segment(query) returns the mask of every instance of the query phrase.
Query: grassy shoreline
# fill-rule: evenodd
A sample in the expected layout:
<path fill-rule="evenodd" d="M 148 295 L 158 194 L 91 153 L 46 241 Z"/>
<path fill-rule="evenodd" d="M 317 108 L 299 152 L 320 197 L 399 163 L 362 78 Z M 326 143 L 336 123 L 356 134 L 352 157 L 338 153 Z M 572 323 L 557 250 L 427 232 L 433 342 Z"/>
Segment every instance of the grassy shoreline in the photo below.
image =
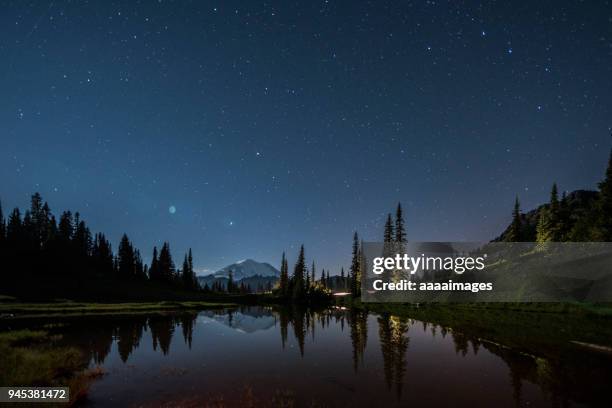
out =
<path fill-rule="evenodd" d="M 130 314 L 188 310 L 207 309 L 213 308 L 236 307 L 237 303 L 226 301 L 175 301 L 120 303 L 98 303 L 80 302 L 62 301 L 60 302 L 32 303 L 24 303 L 20 302 L 10 303 L 0 303 L 0 318 L 14 318 L 56 316 L 88 315 L 92 314 L 101 315 Z"/>
<path fill-rule="evenodd" d="M 549 304 L 433 304 L 418 305 L 363 303 L 357 301 L 352 304 L 354 308 L 378 314 L 387 314 L 421 321 L 447 328 L 486 341 L 499 343 L 518 351 L 547 356 L 571 353 L 585 346 L 599 346 L 606 350 L 612 347 L 612 314 L 609 305 Z"/>
<path fill-rule="evenodd" d="M 71 406 L 86 396 L 89 388 L 93 381 L 104 373 L 100 368 L 88 368 L 88 362 L 84 355 L 76 348 L 60 345 L 61 336 L 52 336 L 47 331 L 26 329 L 0 333 L 0 383 L 4 386 L 49 386 L 53 387 L 66 386 L 70 388 L 70 401 L 66 404 L 54 403 L 42 404 L 46 406 Z"/>
<path fill-rule="evenodd" d="M 277 297 L 265 295 L 251 295 L 247 296 L 225 296 L 213 297 L 203 300 L 179 300 L 120 302 L 96 302 L 65 300 L 60 300 L 41 302 L 19 301 L 13 297 L 0 296 L 0 318 L 67 315 L 108 314 L 127 314 L 231 307 L 253 304 L 268 305 L 278 305 L 283 303 Z M 442 311 L 462 315 L 476 313 L 505 312 L 512 313 L 527 313 L 549 315 L 567 315 L 573 318 L 600 318 L 612 321 L 612 304 L 547 303 L 437 303 L 415 304 L 383 303 L 362 303 L 359 299 L 353 300 L 343 298 L 331 303 L 379 313 L 388 313 L 398 315 L 410 315 L 434 312 L 434 316 Z"/>
<path fill-rule="evenodd" d="M 608 318 L 612 319 L 612 304 L 563 303 L 513 303 L 507 302 L 485 303 L 423 303 L 419 304 L 399 303 L 363 303 L 359 300 L 348 303 L 354 308 L 385 311 L 391 313 L 404 313 L 408 311 L 421 310 L 441 310 L 445 309 L 449 310 L 466 311 L 499 311 L 548 314 L 563 314 L 593 318 L 593 317 Z"/>

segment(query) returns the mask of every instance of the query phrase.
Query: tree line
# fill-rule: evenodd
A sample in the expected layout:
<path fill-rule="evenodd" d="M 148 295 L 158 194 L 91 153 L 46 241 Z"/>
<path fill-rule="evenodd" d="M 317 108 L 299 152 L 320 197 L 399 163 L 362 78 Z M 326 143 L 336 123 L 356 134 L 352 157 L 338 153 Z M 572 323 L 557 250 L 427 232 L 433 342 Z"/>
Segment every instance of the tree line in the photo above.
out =
<path fill-rule="evenodd" d="M 310 269 L 307 267 L 305 255 L 304 245 L 301 245 L 297 259 L 291 277 L 289 274 L 289 267 L 285 252 L 283 252 L 281 260 L 280 276 L 277 288 L 275 288 L 274 293 L 284 299 L 296 302 L 301 302 L 326 299 L 331 295 L 329 271 L 322 270 L 320 279 L 316 279 L 316 268 L 314 260 Z"/>
<path fill-rule="evenodd" d="M 298 302 L 306 300 L 328 297 L 332 291 L 348 291 L 354 297 L 359 297 L 361 293 L 361 280 L 364 273 L 365 263 L 363 256 L 363 245 L 359 238 L 359 234 L 356 230 L 353 235 L 351 264 L 347 276 L 342 266 L 339 276 L 330 276 L 330 271 L 322 269 L 320 277 L 316 278 L 316 269 L 314 260 L 309 270 L 306 264 L 304 246 L 301 245 L 297 260 L 293 269 L 293 273 L 290 276 L 288 262 L 284 251 L 281 260 L 280 278 L 275 293 L 283 298 Z M 385 228 L 385 242 L 390 242 L 402 244 L 406 242 L 406 235 L 401 204 L 399 202 L 395 214 L 394 222 L 389 212 Z"/>
<path fill-rule="evenodd" d="M 157 246 L 153 248 L 153 254 L 150 267 L 143 262 L 140 251 L 135 247 L 126 234 L 122 236 L 116 254 L 113 250 L 110 242 L 103 233 L 92 234 L 89 228 L 78 212 L 63 211 L 57 219 L 39 193 L 34 193 L 31 198 L 30 208 L 23 213 L 15 207 L 5 220 L 0 203 L 0 259 L 2 263 L 2 285 L 10 292 L 17 293 L 34 284 L 33 279 L 54 279 L 58 281 L 80 278 L 110 278 L 116 280 L 143 281 L 151 281 L 168 287 L 195 290 L 199 287 L 193 267 L 193 259 L 191 249 L 186 254 L 181 268 L 176 268 L 168 242 L 164 242 L 158 254 Z"/>
<path fill-rule="evenodd" d="M 512 214 L 512 221 L 504 237 L 504 241 L 511 242 L 536 242 L 540 243 L 553 242 L 584 242 L 588 241 L 601 242 L 612 242 L 612 150 L 611 152 L 604 178 L 598 185 L 595 199 L 583 206 L 576 208 L 570 207 L 570 198 L 564 191 L 559 199 L 557 183 L 553 183 L 551 190 L 549 202 L 540 208 L 537 214 L 537 220 L 535 230 L 529 228 L 526 224 L 525 215 L 521 212 L 519 198 L 516 196 Z"/>

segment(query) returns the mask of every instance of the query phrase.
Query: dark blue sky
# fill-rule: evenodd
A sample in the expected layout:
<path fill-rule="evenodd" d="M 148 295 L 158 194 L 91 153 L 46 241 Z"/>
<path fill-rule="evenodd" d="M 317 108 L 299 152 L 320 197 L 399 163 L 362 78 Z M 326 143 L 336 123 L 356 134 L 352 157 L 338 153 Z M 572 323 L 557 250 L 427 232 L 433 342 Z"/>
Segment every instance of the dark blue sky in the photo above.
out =
<path fill-rule="evenodd" d="M 593 187 L 602 178 L 611 145 L 612 113 L 612 6 L 611 2 L 541 1 L 510 2 L 412 1 L 196 2 L 163 0 L 132 2 L 1 2 L 0 73 L 0 196 L 4 209 L 26 206 L 33 191 L 40 191 L 56 214 L 65 209 L 79 210 L 94 231 L 105 231 L 115 245 L 124 230 L 149 260 L 152 246 L 168 240 L 177 259 L 191 246 L 198 269 L 214 269 L 246 257 L 277 264 L 284 249 L 293 261 L 300 243 L 305 244 L 308 257 L 335 273 L 349 261 L 352 230 L 357 229 L 366 241 L 380 239 L 385 215 L 401 200 L 405 207 L 408 237 L 413 240 L 478 240 L 494 238 L 508 222 L 515 194 L 519 194 L 524 210 L 546 201 L 553 180 L 564 190 Z"/>

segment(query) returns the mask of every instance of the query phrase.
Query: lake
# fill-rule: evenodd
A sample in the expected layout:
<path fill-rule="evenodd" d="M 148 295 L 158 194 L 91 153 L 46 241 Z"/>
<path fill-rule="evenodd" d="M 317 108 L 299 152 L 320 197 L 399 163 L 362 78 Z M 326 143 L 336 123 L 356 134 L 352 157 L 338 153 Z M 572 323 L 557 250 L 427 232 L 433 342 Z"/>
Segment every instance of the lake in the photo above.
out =
<path fill-rule="evenodd" d="M 338 407 L 419 406 L 491 407 L 612 406 L 609 388 L 612 383 L 612 359 L 609 355 L 562 343 L 559 348 L 533 340 L 533 350 L 516 350 L 491 334 L 467 333 L 458 329 L 411 318 L 357 311 L 338 307 L 314 311 L 309 309 L 252 306 L 239 308 L 170 313 L 80 317 L 53 319 L 53 325 L 46 319 L 28 319 L 11 323 L 13 328 L 41 326 L 61 336 L 61 343 L 80 349 L 86 357 L 91 368 L 100 367 L 104 373 L 91 387 L 84 405 L 93 407 L 226 406 Z M 555 333 L 548 333 L 549 337 L 554 345 Z M 515 335 L 520 336 L 521 329 L 517 326 Z"/>

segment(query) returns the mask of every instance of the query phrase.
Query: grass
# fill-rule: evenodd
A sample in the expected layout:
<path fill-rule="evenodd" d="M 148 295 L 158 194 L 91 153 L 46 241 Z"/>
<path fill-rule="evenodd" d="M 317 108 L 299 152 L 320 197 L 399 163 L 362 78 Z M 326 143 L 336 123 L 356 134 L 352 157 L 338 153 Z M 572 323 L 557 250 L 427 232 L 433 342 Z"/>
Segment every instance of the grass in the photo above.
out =
<path fill-rule="evenodd" d="M 58 346 L 59 336 L 50 336 L 46 331 L 19 330 L 0 333 L 0 385 L 5 386 L 68 386 L 70 390 L 70 405 L 74 403 L 85 395 L 93 379 L 102 374 L 100 369 L 87 370 L 88 362 L 79 350 L 72 347 Z"/>
<path fill-rule="evenodd" d="M 223 302 L 199 301 L 173 301 L 130 303 L 99 303 L 73 302 L 65 301 L 41 303 L 20 303 L 14 302 L 4 303 L 0 303 L 0 316 L 5 318 L 24 317 L 39 317 L 59 315 L 77 315 L 100 314 L 127 314 L 156 312 L 210 308 L 218 308 L 235 306 L 235 303 Z"/>
<path fill-rule="evenodd" d="M 423 303 L 419 305 L 409 304 L 391 303 L 377 304 L 383 307 L 397 308 L 397 310 L 402 310 L 413 309 L 420 306 L 425 307 L 456 310 L 471 311 L 507 311 L 533 313 L 541 313 L 568 314 L 573 316 L 592 317 L 612 317 L 612 304 L 568 303 L 553 302 L 541 303 L 531 303 L 523 302 L 517 303 L 505 302 L 483 303 Z"/>
<path fill-rule="evenodd" d="M 351 306 L 380 314 L 385 313 L 435 324 L 487 341 L 503 344 L 516 350 L 551 357 L 575 352 L 580 344 L 588 344 L 593 346 L 612 347 L 612 318 L 609 305 L 563 304 L 559 303 L 537 304 L 515 304 L 509 303 L 487 304 L 423 304 L 419 305 L 382 303 L 361 303 L 357 300 Z"/>

